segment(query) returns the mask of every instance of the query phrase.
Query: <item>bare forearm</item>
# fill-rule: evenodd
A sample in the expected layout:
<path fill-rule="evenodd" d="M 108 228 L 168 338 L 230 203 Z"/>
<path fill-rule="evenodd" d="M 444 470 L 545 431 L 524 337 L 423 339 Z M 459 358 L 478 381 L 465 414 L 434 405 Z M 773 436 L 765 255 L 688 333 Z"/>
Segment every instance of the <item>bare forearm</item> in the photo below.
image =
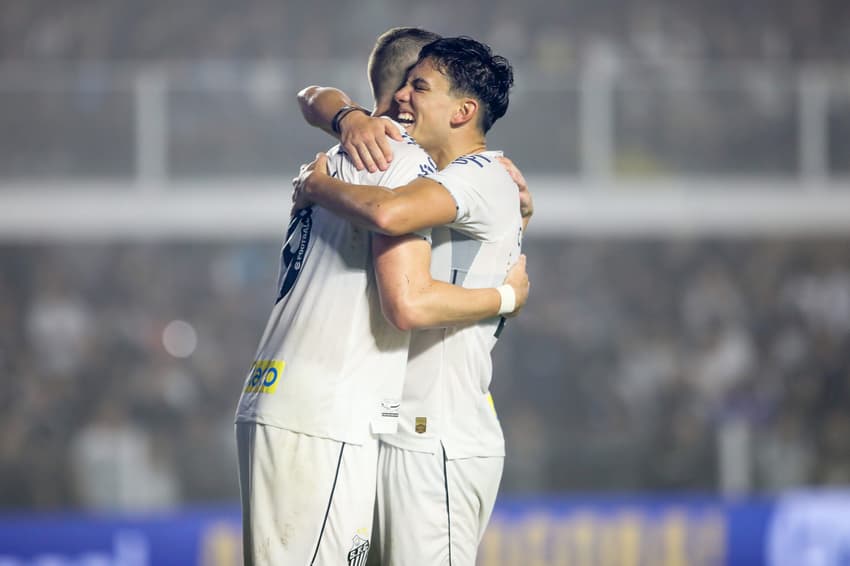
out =
<path fill-rule="evenodd" d="M 333 131 L 331 125 L 333 118 L 342 107 L 348 105 L 353 105 L 353 101 L 343 92 L 337 89 L 329 87 L 311 86 L 300 91 L 297 96 L 302 115 L 310 125 L 321 129 L 331 135 L 338 138 L 339 134 Z"/>
<path fill-rule="evenodd" d="M 352 185 L 326 175 L 311 175 L 304 186 L 308 202 L 313 202 L 358 225 L 381 234 L 397 236 L 448 223 L 455 219 L 456 207 L 453 197 L 440 185 L 432 180 L 420 178 L 402 187 L 391 190 L 380 186 L 362 185 Z"/>
<path fill-rule="evenodd" d="M 310 200 L 353 223 L 374 232 L 390 235 L 399 235 L 407 232 L 399 232 L 388 228 L 387 224 L 394 198 L 393 191 L 382 186 L 364 185 L 353 185 L 328 176 L 323 176 L 318 180 L 312 182 L 309 194 Z"/>
<path fill-rule="evenodd" d="M 498 316 L 502 298 L 496 288 L 469 289 L 436 280 L 432 280 L 422 288 L 410 292 L 404 309 L 397 313 L 385 313 L 392 322 L 400 328 L 407 330 L 463 325 Z"/>
<path fill-rule="evenodd" d="M 431 243 L 422 238 L 412 235 L 396 238 L 374 235 L 372 239 L 373 260 L 382 311 L 389 322 L 401 330 L 464 325 L 512 311 L 507 316 L 516 315 L 527 300 L 529 286 L 524 256 L 508 271 L 503 285 L 498 288 L 466 288 L 433 279 L 431 275 Z"/>

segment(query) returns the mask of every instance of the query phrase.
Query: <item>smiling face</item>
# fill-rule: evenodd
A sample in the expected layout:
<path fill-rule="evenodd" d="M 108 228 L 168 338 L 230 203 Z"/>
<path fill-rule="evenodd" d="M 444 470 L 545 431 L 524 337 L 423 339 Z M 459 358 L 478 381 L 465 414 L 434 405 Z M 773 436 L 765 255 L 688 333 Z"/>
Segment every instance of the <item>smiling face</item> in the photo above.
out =
<path fill-rule="evenodd" d="M 430 59 L 423 59 L 408 72 L 404 85 L 395 94 L 395 100 L 398 105 L 398 122 L 402 124 L 408 132 L 426 151 L 431 152 L 445 143 L 456 121 L 457 114 L 464 104 L 465 98 L 452 95 L 448 78 L 436 68 Z"/>

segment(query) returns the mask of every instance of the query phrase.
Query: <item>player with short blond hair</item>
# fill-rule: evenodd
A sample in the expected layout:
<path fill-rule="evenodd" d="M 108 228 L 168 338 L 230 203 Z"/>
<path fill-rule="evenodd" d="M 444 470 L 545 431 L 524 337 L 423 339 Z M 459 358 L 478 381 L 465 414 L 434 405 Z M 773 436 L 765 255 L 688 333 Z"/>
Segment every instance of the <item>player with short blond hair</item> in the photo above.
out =
<path fill-rule="evenodd" d="M 369 232 L 318 207 L 307 207 L 292 215 L 281 255 L 277 297 L 243 388 L 236 414 L 236 426 L 243 519 L 243 543 L 245 565 L 313 564 L 358 566 L 364 563 L 369 552 L 376 485 L 377 434 L 396 431 L 399 400 L 406 367 L 409 333 L 388 323 L 383 310 L 395 308 L 389 289 L 398 286 L 397 271 L 390 273 L 394 251 L 377 245 Z M 469 290 L 434 281 L 413 293 L 423 312 L 410 327 L 465 324 L 507 311 L 501 293 L 494 288 Z M 388 187 L 400 186 L 435 167 L 429 157 L 397 124 L 387 121 L 401 139 L 390 141 L 395 157 L 386 171 L 358 171 L 338 145 L 326 154 L 331 174 L 340 179 Z M 400 68 L 399 77 L 415 61 L 420 46 L 430 40 L 426 31 L 409 28 L 395 32 L 394 40 L 417 38 L 407 46 L 407 59 L 395 56 L 390 64 Z M 523 305 L 527 291 L 527 277 L 521 268 L 513 271 L 509 287 L 517 294 L 517 304 L 509 304 L 510 312 Z M 375 116 L 386 112 L 393 100 L 385 96 L 375 100 Z M 336 113 L 335 128 L 350 113 L 362 113 L 355 107 Z M 374 92 L 393 92 L 395 85 Z M 372 253 L 378 267 L 372 272 Z"/>

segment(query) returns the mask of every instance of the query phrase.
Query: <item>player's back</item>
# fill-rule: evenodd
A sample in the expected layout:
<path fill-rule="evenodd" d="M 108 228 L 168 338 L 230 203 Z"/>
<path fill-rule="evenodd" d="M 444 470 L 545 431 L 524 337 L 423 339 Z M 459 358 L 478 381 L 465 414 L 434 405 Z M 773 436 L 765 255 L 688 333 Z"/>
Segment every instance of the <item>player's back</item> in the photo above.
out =
<path fill-rule="evenodd" d="M 504 441 L 489 391 L 492 369 L 491 352 L 504 325 L 504 319 L 497 317 L 474 324 L 451 328 L 414 331 L 412 335 L 398 434 L 384 437 L 391 444 L 412 450 L 435 451 L 442 444 L 449 458 L 504 455 Z M 437 174 L 427 176 L 442 183 L 454 197 L 458 205 L 458 216 L 454 223 L 432 230 L 432 277 L 469 288 L 495 287 L 501 284 L 510 266 L 518 260 L 521 246 L 521 222 L 516 185 L 496 158 L 500 153 L 490 151 L 458 159 Z"/>
<path fill-rule="evenodd" d="M 369 232 L 321 208 L 313 206 L 298 212 L 291 220 L 281 255 L 278 297 L 260 342 L 255 361 L 248 375 L 237 412 L 237 421 L 258 422 L 316 436 L 357 443 L 362 442 L 371 427 L 377 432 L 394 430 L 396 409 L 405 371 L 409 333 L 399 331 L 387 322 L 381 311 L 371 263 Z M 337 146 L 329 153 L 329 173 L 347 182 L 395 187 L 406 184 L 432 165 L 427 155 L 407 137 L 403 142 L 392 142 L 395 158 L 386 172 L 358 172 Z"/>

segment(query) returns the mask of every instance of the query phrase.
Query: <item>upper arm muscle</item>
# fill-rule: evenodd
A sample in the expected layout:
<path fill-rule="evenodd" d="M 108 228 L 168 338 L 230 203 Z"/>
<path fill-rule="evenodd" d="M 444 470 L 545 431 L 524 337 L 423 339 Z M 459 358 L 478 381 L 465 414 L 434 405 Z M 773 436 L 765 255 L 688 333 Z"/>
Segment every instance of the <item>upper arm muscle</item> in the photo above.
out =
<path fill-rule="evenodd" d="M 372 238 L 373 261 L 382 309 L 389 320 L 398 326 L 399 317 L 403 317 L 407 306 L 418 289 L 425 285 L 431 280 L 430 269 L 431 247 L 428 241 L 418 236 L 410 235 L 395 237 L 373 234 Z"/>
<path fill-rule="evenodd" d="M 407 233 L 453 222 L 456 218 L 457 210 L 455 200 L 445 187 L 433 180 L 421 177 L 395 190 L 392 200 L 392 233 Z"/>

